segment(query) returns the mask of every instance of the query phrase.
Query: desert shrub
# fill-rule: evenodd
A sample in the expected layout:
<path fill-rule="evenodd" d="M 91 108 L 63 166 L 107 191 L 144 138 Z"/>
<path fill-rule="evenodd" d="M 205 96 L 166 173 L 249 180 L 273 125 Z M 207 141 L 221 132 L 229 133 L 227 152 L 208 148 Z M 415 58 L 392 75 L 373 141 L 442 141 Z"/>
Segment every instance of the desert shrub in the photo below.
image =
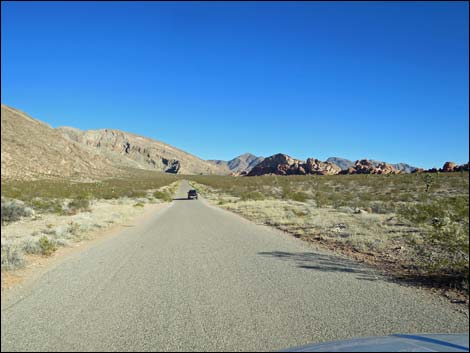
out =
<path fill-rule="evenodd" d="M 55 243 L 50 239 L 46 236 L 42 236 L 39 240 L 39 246 L 41 250 L 41 254 L 45 256 L 49 256 L 57 250 L 57 247 Z"/>
<path fill-rule="evenodd" d="M 33 210 L 25 205 L 23 202 L 16 200 L 7 200 L 3 198 L 1 200 L 1 223 L 4 223 L 16 221 L 23 217 L 27 217 L 33 215 Z"/>
<path fill-rule="evenodd" d="M 157 191 L 159 190 L 155 191 L 153 195 L 154 197 L 163 201 L 168 202 L 172 201 L 172 196 L 169 192 L 163 191 Z"/>
<path fill-rule="evenodd" d="M 298 191 L 293 193 L 292 193 L 290 197 L 291 200 L 301 202 L 306 202 L 308 198 L 308 195 L 304 192 Z"/>
<path fill-rule="evenodd" d="M 376 201 L 374 202 L 370 202 L 369 206 L 371 210 L 371 212 L 379 214 L 387 214 L 393 212 L 395 209 L 392 203 L 390 202 Z"/>
<path fill-rule="evenodd" d="M 254 200 L 256 201 L 265 199 L 264 195 L 261 192 L 257 191 L 248 191 L 240 194 L 241 199 L 244 200 Z"/>
<path fill-rule="evenodd" d="M 467 219 L 468 221 L 469 203 L 469 196 L 457 196 L 455 197 L 450 197 L 437 199 L 433 201 L 414 204 L 410 204 L 404 205 L 398 210 L 398 214 L 403 218 L 415 223 L 432 225 L 433 219 L 440 218 L 449 217 L 451 221 L 456 221 L 458 222 Z"/>
<path fill-rule="evenodd" d="M 134 203 L 133 207 L 144 207 L 144 204 L 141 202 L 139 202 L 135 204 Z"/>
<path fill-rule="evenodd" d="M 11 270 L 24 266 L 24 259 L 23 254 L 20 247 L 16 244 L 8 242 L 2 242 L 1 247 L 1 269 Z"/>
<path fill-rule="evenodd" d="M 67 208 L 67 212 L 70 214 L 75 214 L 80 211 L 90 211 L 90 201 L 87 199 L 83 198 L 79 198 L 73 200 L 68 203 Z"/>
<path fill-rule="evenodd" d="M 65 213 L 64 212 L 63 201 L 58 199 L 40 198 L 35 198 L 31 200 L 30 199 L 29 203 L 33 209 L 40 213 L 53 213 L 61 215 Z"/>
<path fill-rule="evenodd" d="M 73 221 L 68 223 L 68 227 L 64 231 L 65 233 L 69 233 L 75 236 L 79 235 L 82 231 L 82 227 L 81 226 L 78 222 L 73 222 Z"/>
<path fill-rule="evenodd" d="M 304 192 L 300 191 L 294 191 L 292 188 L 285 186 L 282 189 L 282 193 L 281 198 L 287 200 L 291 200 L 300 202 L 304 202 L 308 199 L 308 195 Z"/>
<path fill-rule="evenodd" d="M 425 270 L 456 275 L 462 278 L 468 278 L 469 267 L 469 200 L 468 196 L 461 196 L 459 197 L 449 197 L 435 200 L 431 202 L 408 205 L 404 205 L 399 209 L 398 213 L 401 218 L 410 221 L 416 225 L 421 225 L 423 230 L 422 233 L 423 241 L 419 242 L 413 241 L 412 244 L 421 256 L 421 265 Z"/>
<path fill-rule="evenodd" d="M 22 249 L 25 253 L 30 254 L 39 254 L 42 252 L 39 243 L 39 239 L 34 237 L 29 237 L 25 239 L 24 239 L 22 243 Z"/>
<path fill-rule="evenodd" d="M 314 199 L 317 207 L 322 208 L 320 207 L 325 207 L 328 203 L 328 199 L 327 195 L 322 192 L 316 192 L 315 195 Z"/>

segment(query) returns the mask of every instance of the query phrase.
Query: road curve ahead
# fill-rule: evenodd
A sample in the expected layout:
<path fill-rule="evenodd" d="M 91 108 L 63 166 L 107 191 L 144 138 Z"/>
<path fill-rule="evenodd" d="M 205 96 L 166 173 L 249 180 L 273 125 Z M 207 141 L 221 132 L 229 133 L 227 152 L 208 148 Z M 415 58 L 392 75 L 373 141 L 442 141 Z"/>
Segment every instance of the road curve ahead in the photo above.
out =
<path fill-rule="evenodd" d="M 1 351 L 21 350 L 52 351 L 232 351 L 273 350 L 310 343 L 364 336 L 425 332 L 465 332 L 468 328 L 468 316 L 455 311 L 450 303 L 426 292 L 388 282 L 379 277 L 371 270 L 330 253 L 315 251 L 300 241 L 277 231 L 251 223 L 235 215 L 206 204 L 204 200 L 182 200 L 174 200 L 171 206 L 143 222 L 80 252 L 70 255 L 31 284 L 9 294 L 2 305 L 1 335 Z M 184 198 L 190 185 L 182 181 L 176 198 Z"/>

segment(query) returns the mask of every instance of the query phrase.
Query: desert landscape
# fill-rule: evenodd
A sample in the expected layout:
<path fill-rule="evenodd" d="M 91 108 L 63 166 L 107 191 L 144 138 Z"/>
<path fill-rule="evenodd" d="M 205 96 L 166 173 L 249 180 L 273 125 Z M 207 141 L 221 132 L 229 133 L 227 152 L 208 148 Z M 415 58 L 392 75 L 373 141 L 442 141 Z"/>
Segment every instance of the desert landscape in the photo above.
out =
<path fill-rule="evenodd" d="M 1 351 L 115 352 L 402 351 L 469 351 L 469 89 L 469 2 L 360 2 L 275 1 L 269 2 L 84 1 L 2 1 L 1 192 Z"/>
<path fill-rule="evenodd" d="M 49 257 L 57 248 L 86 237 L 87 231 L 117 222 L 123 222 L 149 204 L 170 202 L 180 180 L 189 180 L 192 186 L 215 205 L 244 216 L 257 223 L 273 226 L 311 243 L 321 246 L 375 266 L 395 278 L 419 285 L 437 289 L 456 302 L 468 304 L 468 163 L 463 165 L 447 162 L 440 168 L 426 170 L 403 163 L 393 165 L 385 162 L 363 159 L 354 162 L 334 156 L 323 162 L 313 157 L 302 162 L 283 153 L 261 158 L 247 153 L 228 161 L 215 160 L 205 161 L 162 142 L 116 130 L 83 131 L 73 128 L 54 128 L 15 109 L 2 104 L 2 270 L 13 270 L 25 265 L 25 256 L 41 254 Z M 32 136 L 33 145 L 21 142 Z"/>

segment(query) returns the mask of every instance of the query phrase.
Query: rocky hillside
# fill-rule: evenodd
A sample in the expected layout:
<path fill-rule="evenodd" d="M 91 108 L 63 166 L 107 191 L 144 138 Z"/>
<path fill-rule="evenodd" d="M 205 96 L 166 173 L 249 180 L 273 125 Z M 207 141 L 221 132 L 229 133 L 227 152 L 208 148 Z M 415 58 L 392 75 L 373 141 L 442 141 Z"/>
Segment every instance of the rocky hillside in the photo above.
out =
<path fill-rule="evenodd" d="M 253 168 L 264 160 L 264 157 L 258 157 L 250 153 L 246 153 L 236 157 L 229 161 L 217 160 L 211 160 L 207 161 L 226 169 L 227 173 L 231 173 L 235 174 L 246 173 L 250 172 Z"/>
<path fill-rule="evenodd" d="M 284 154 L 276 154 L 266 158 L 252 169 L 248 174 L 248 176 L 257 176 L 269 174 L 284 175 L 304 175 L 308 174 L 329 175 L 338 174 L 341 170 L 338 166 L 332 163 L 318 161 L 318 159 L 308 158 L 306 162 L 301 161 Z"/>
<path fill-rule="evenodd" d="M 391 165 L 383 162 L 377 163 L 365 159 L 356 161 L 353 165 L 343 170 L 337 165 L 328 161 L 324 162 L 313 158 L 308 158 L 305 162 L 293 158 L 284 154 L 277 154 L 265 159 L 251 170 L 247 176 L 257 176 L 269 174 L 284 175 L 308 175 L 306 174 L 323 175 L 350 174 L 397 174 L 401 172 Z"/>
<path fill-rule="evenodd" d="M 96 178 L 114 175 L 122 172 L 106 158 L 82 148 L 82 146 L 65 138 L 62 133 L 20 111 L 1 104 L 1 180 L 10 179 L 24 180 L 49 177 L 72 178 Z"/>
<path fill-rule="evenodd" d="M 345 170 L 349 168 L 354 166 L 355 162 L 352 161 L 344 158 L 336 157 L 329 157 L 326 161 L 337 165 L 343 170 Z M 405 163 L 398 163 L 394 164 L 389 164 L 392 166 L 396 169 L 400 171 L 400 172 L 409 173 L 413 172 L 416 168 L 416 167 L 410 165 Z M 377 167 L 379 165 L 386 162 L 374 160 L 370 160 L 370 162 L 374 164 L 373 165 Z"/>
<path fill-rule="evenodd" d="M 284 154 L 277 154 L 270 157 L 265 158 L 264 161 L 255 166 L 247 175 L 250 176 L 257 176 L 273 174 L 278 175 L 304 175 L 311 174 L 320 175 L 351 174 L 396 174 L 409 172 L 404 170 L 409 170 L 407 165 L 406 169 L 399 169 L 395 165 L 367 159 L 358 160 L 349 165 L 346 169 L 341 169 L 337 164 L 329 162 L 335 160 L 344 167 L 344 159 L 333 157 L 329 158 L 325 163 L 317 159 L 308 158 L 306 162 L 301 161 Z M 434 168 L 427 170 L 413 167 L 412 173 L 416 173 L 425 172 L 429 173 L 442 172 L 452 172 L 469 171 L 469 163 L 458 165 L 452 162 L 446 162 L 441 169 Z"/>
<path fill-rule="evenodd" d="M 104 155 L 116 164 L 129 166 L 135 168 L 160 171 L 169 173 L 192 174 L 224 174 L 224 169 L 165 143 L 148 138 L 118 130 L 108 129 L 93 130 L 83 131 L 78 129 L 67 127 L 61 127 L 57 129 L 67 138 L 82 145 L 95 150 Z"/>
<path fill-rule="evenodd" d="M 70 178 L 82 180 L 116 176 L 127 174 L 131 169 L 143 169 L 161 172 L 196 174 L 224 174 L 223 169 L 167 144 L 137 135 L 109 129 L 84 131 L 75 128 L 65 127 L 55 129 L 40 121 L 32 118 L 23 112 L 2 104 L 1 109 L 1 173 L 2 179 Z"/>

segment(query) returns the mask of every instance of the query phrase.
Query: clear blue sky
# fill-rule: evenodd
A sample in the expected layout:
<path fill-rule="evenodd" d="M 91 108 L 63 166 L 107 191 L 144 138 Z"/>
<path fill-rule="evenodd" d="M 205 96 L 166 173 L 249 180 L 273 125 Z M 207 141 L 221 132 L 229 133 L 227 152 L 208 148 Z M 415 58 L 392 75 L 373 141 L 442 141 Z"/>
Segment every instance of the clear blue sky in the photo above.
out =
<path fill-rule="evenodd" d="M 229 159 L 245 152 L 266 156 L 282 152 L 297 158 L 338 156 L 354 160 L 365 157 L 393 162 L 404 162 L 423 167 L 441 166 L 447 160 L 463 163 L 468 161 L 469 137 L 469 6 L 467 2 L 359 2 L 355 3 L 329 2 L 233 2 L 152 3 L 148 2 L 3 2 L 1 6 L 2 33 L 1 66 L 2 102 L 22 110 L 54 127 L 66 125 L 83 129 L 116 128 L 161 140 L 206 159 Z"/>

